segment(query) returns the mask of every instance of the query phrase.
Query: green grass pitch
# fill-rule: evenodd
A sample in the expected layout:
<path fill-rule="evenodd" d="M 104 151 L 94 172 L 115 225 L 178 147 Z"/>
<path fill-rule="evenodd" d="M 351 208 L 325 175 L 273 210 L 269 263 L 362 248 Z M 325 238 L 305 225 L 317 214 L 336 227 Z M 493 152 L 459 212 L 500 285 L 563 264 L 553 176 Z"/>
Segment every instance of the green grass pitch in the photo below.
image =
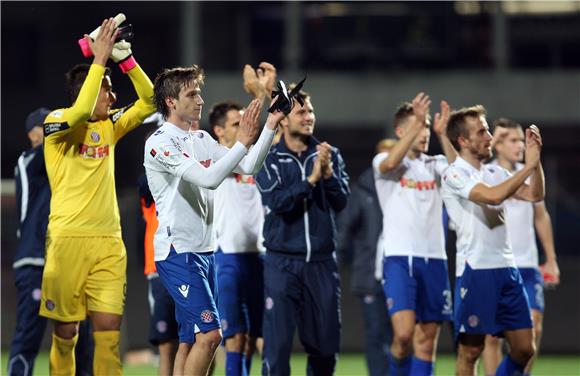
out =
<path fill-rule="evenodd" d="M 580 376 L 580 356 L 547 356 L 541 356 L 536 364 L 533 375 L 537 376 L 541 375 L 550 376 Z M 357 353 L 345 353 L 340 355 L 335 375 L 340 376 L 362 376 L 366 375 L 366 368 L 363 354 Z M 436 375 L 440 376 L 449 375 L 454 375 L 455 365 L 455 357 L 452 355 L 439 355 L 436 365 Z M 128 376 L 142 376 L 157 375 L 157 369 L 153 366 L 124 366 L 123 373 Z M 305 375 L 306 357 L 304 354 L 293 354 L 291 362 L 292 374 L 298 376 Z M 37 360 L 34 372 L 34 376 L 48 375 L 48 353 L 41 353 Z M 254 360 L 251 375 L 260 375 L 260 360 L 256 357 Z M 7 360 L 8 353 L 2 353 L 2 368 L 0 371 L 0 375 L 6 374 Z M 224 366 L 218 362 L 214 375 L 219 376 L 224 375 Z M 483 371 L 478 374 L 483 375 Z"/>

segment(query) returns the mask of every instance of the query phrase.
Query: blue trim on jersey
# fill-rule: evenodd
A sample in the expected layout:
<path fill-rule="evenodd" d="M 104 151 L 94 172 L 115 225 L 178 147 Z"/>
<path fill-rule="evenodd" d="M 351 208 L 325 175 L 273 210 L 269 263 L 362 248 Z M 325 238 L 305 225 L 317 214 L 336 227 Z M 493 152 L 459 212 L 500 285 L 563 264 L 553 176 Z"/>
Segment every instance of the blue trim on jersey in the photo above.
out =
<path fill-rule="evenodd" d="M 517 268 L 472 269 L 467 263 L 463 275 L 457 279 L 455 296 L 458 298 L 455 303 L 455 337 L 462 333 L 471 334 L 490 334 L 496 336 L 502 336 L 504 331 L 528 328 L 532 328 L 531 313 L 527 294 L 524 287 L 522 278 Z"/>
<path fill-rule="evenodd" d="M 452 296 L 449 281 L 446 260 L 420 257 L 402 256 L 388 256 L 383 259 L 383 285 L 390 317 L 400 310 L 415 310 L 417 322 L 442 321 L 451 321 L 453 310 Z"/>

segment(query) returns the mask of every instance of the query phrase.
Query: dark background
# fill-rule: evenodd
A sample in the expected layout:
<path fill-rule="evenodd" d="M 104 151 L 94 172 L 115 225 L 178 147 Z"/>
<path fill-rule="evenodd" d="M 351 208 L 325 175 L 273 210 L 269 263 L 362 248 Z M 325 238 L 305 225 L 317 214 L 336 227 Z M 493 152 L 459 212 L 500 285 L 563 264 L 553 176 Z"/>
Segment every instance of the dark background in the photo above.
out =
<path fill-rule="evenodd" d="M 274 63 L 282 80 L 298 80 L 307 72 L 306 90 L 312 93 L 317 116 L 317 137 L 341 148 L 353 181 L 370 164 L 377 140 L 391 134 L 391 116 L 397 105 L 423 89 L 434 97 L 433 114 L 440 99 L 447 98 L 454 107 L 482 103 L 488 108 L 490 121 L 500 116 L 512 117 L 525 125 L 539 123 L 545 141 L 543 160 L 547 178 L 547 205 L 552 215 L 562 275 L 562 286 L 548 293 L 543 352 L 580 352 L 579 299 L 580 181 L 580 2 L 562 2 L 544 8 L 530 3 L 450 2 L 328 3 L 234 2 L 1 2 L 1 83 L 2 271 L 2 350 L 8 345 L 15 316 L 11 262 L 16 239 L 15 202 L 13 191 L 13 170 L 20 153 L 29 147 L 23 124 L 28 113 L 40 106 L 55 108 L 69 106 L 64 90 L 64 73 L 75 64 L 90 61 L 82 57 L 76 41 L 101 23 L 103 19 L 123 11 L 134 28 L 133 50 L 139 63 L 153 80 L 162 68 L 195 63 L 204 67 L 207 76 L 202 95 L 206 101 L 205 116 L 211 104 L 228 97 L 247 103 L 250 99 L 241 89 L 241 69 L 246 62 L 255 66 L 264 60 Z M 146 346 L 146 282 L 141 273 L 143 256 L 136 180 L 141 173 L 144 136 L 153 126 L 145 124 L 123 139 L 116 151 L 116 179 L 125 241 L 129 255 L 125 348 Z M 361 351 L 361 313 L 348 289 L 349 265 L 343 265 L 344 349 Z M 136 97 L 129 82 L 111 62 L 119 106 L 132 102 Z M 434 137 L 430 153 L 441 152 Z M 449 337 L 443 337 L 443 350 L 450 350 Z"/>

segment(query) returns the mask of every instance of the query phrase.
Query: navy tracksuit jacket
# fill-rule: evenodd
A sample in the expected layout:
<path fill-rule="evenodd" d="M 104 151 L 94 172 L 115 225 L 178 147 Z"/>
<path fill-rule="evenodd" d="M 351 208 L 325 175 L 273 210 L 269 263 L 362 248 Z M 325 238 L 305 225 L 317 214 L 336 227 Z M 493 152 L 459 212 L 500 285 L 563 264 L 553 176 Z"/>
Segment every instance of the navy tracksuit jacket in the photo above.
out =
<path fill-rule="evenodd" d="M 316 146 L 318 142 L 310 136 L 307 149 L 300 156 L 289 150 L 283 137 L 277 145 L 273 146 L 256 178 L 266 212 L 264 227 L 264 244 L 267 250 L 264 266 L 265 304 L 263 332 L 264 340 L 263 375 L 290 375 L 289 359 L 294 331 L 297 326 L 301 341 L 308 355 L 308 374 L 321 375 L 333 374 L 340 341 L 340 286 L 335 256 L 336 240 L 335 215 L 346 206 L 349 193 L 348 180 L 344 162 L 338 149 L 334 148 L 332 153 L 333 175 L 327 179 L 322 178 L 313 188 L 306 179 L 311 173 L 317 155 Z"/>

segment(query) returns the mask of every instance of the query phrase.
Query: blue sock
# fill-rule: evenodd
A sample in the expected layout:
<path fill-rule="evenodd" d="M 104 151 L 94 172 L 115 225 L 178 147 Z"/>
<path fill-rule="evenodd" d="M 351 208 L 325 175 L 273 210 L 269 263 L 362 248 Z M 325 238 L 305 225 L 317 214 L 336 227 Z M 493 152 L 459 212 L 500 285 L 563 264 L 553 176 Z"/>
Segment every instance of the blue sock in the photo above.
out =
<path fill-rule="evenodd" d="M 389 376 L 408 376 L 410 372 L 411 368 L 411 356 L 407 356 L 406 358 L 400 359 L 396 358 L 389 352 L 388 357 L 389 355 Z"/>
<path fill-rule="evenodd" d="M 427 361 L 419 359 L 413 356 L 412 360 L 410 374 L 412 376 L 433 376 L 433 364 L 431 361 Z"/>
<path fill-rule="evenodd" d="M 243 353 L 235 352 L 226 352 L 226 376 L 244 376 L 248 374 L 245 371 L 244 361 L 244 357 Z"/>
<path fill-rule="evenodd" d="M 523 373 L 525 366 L 514 362 L 507 354 L 498 367 L 496 371 L 496 376 L 518 376 L 523 375 Z"/>
<path fill-rule="evenodd" d="M 247 356 L 244 357 L 245 361 L 245 368 L 248 376 L 250 373 L 252 362 L 252 356 L 249 357 Z"/>

